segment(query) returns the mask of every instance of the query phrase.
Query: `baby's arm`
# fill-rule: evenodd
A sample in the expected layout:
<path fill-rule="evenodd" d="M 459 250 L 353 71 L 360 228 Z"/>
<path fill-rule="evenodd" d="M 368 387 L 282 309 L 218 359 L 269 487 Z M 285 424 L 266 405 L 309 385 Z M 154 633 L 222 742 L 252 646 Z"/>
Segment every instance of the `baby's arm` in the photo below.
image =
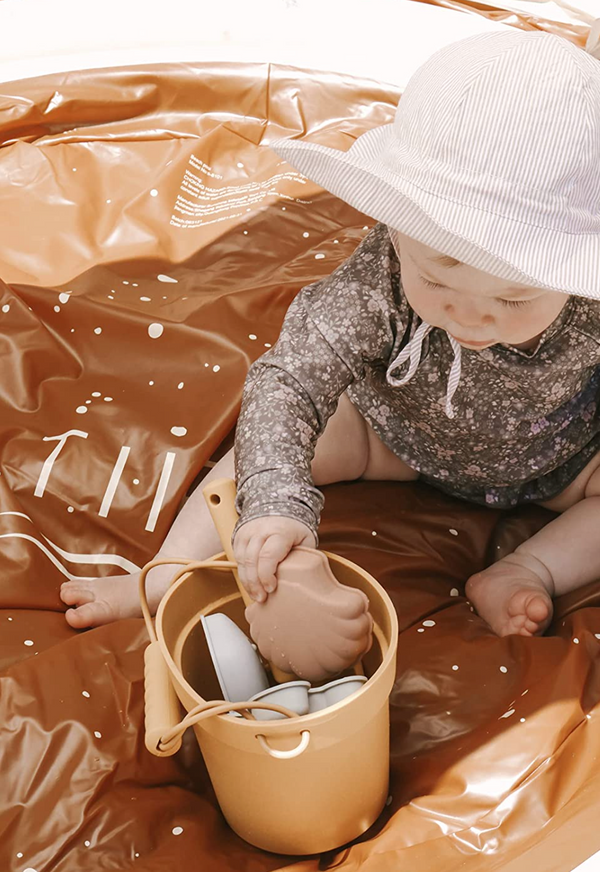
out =
<path fill-rule="evenodd" d="M 394 319 L 398 317 L 397 280 L 392 281 L 389 254 L 390 245 L 386 229 L 380 224 L 361 244 L 355 253 L 332 276 L 301 291 L 288 309 L 278 343 L 251 367 L 246 383 L 236 434 L 237 509 L 241 517 L 234 531 L 235 558 L 244 560 L 249 552 L 255 565 L 260 557 L 256 542 L 243 542 L 245 553 L 240 553 L 238 530 L 258 518 L 292 518 L 313 534 L 315 542 L 324 497 L 314 485 L 310 469 L 317 441 L 337 406 L 339 397 L 353 380 L 364 378 L 367 365 L 375 360 L 388 360 L 395 338 Z"/>

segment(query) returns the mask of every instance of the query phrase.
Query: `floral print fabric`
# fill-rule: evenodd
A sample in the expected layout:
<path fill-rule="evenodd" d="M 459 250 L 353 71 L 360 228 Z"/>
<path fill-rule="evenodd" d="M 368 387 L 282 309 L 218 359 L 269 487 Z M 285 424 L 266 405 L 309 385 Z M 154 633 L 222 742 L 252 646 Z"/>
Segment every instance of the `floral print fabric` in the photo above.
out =
<path fill-rule="evenodd" d="M 455 497 L 498 508 L 509 508 L 528 501 L 549 499 L 564 490 L 600 448 L 598 401 L 600 394 L 600 302 L 572 296 L 556 319 L 543 333 L 534 349 L 524 350 L 501 344 L 479 351 L 462 348 L 461 378 L 453 398 L 456 415 L 451 419 L 444 414 L 447 380 L 454 356 L 446 331 L 435 327 L 425 339 L 418 368 L 409 382 L 398 388 L 386 380 L 386 371 L 421 322 L 402 291 L 401 266 L 385 225 L 378 223 L 334 274 L 302 289 L 288 309 L 277 344 L 251 366 L 245 383 L 235 442 L 238 525 L 264 515 L 284 515 L 303 521 L 316 535 L 324 498 L 314 485 L 310 470 L 315 446 L 343 391 L 389 449 L 420 473 L 423 480 Z M 396 381 L 408 371 L 407 361 L 389 373 Z"/>

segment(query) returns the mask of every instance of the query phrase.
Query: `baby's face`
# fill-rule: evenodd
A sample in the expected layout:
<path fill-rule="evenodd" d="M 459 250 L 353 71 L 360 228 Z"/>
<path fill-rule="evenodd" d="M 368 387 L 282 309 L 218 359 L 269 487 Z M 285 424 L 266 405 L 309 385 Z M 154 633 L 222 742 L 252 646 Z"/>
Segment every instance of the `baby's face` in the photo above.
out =
<path fill-rule="evenodd" d="M 498 343 L 527 347 L 534 344 L 536 339 L 556 318 L 569 299 L 569 295 L 503 280 L 464 264 L 448 266 L 450 259 L 431 248 L 399 233 L 397 238 L 400 250 L 402 283 L 408 302 L 422 320 L 451 334 L 463 346 L 479 350 Z"/>

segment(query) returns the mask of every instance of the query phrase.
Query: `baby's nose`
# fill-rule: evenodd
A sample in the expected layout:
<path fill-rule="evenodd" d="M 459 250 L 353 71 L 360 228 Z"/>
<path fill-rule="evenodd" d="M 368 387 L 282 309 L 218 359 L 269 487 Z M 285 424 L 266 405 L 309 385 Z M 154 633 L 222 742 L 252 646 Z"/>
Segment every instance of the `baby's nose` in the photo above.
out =
<path fill-rule="evenodd" d="M 444 308 L 446 313 L 451 317 L 453 321 L 461 327 L 470 330 L 475 330 L 481 327 L 490 326 L 493 322 L 493 317 L 481 307 L 467 304 L 459 304 L 447 303 Z"/>

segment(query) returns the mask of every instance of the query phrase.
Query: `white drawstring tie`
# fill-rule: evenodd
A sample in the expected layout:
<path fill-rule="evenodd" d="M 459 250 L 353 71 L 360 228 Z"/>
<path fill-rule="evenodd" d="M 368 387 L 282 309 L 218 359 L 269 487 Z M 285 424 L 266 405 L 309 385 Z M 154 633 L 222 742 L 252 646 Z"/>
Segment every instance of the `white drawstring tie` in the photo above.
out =
<path fill-rule="evenodd" d="M 434 328 L 426 322 L 422 322 L 412 336 L 409 342 L 400 352 L 388 368 L 386 374 L 386 381 L 393 386 L 402 386 L 411 380 L 416 371 L 421 360 L 422 345 L 426 337 Z M 461 371 L 461 346 L 450 334 L 446 333 L 454 353 L 454 360 L 448 377 L 446 397 L 445 411 L 448 418 L 455 418 L 455 413 L 451 401 L 460 381 Z M 405 362 L 410 359 L 408 371 L 400 380 L 392 376 L 392 371 Z"/>

